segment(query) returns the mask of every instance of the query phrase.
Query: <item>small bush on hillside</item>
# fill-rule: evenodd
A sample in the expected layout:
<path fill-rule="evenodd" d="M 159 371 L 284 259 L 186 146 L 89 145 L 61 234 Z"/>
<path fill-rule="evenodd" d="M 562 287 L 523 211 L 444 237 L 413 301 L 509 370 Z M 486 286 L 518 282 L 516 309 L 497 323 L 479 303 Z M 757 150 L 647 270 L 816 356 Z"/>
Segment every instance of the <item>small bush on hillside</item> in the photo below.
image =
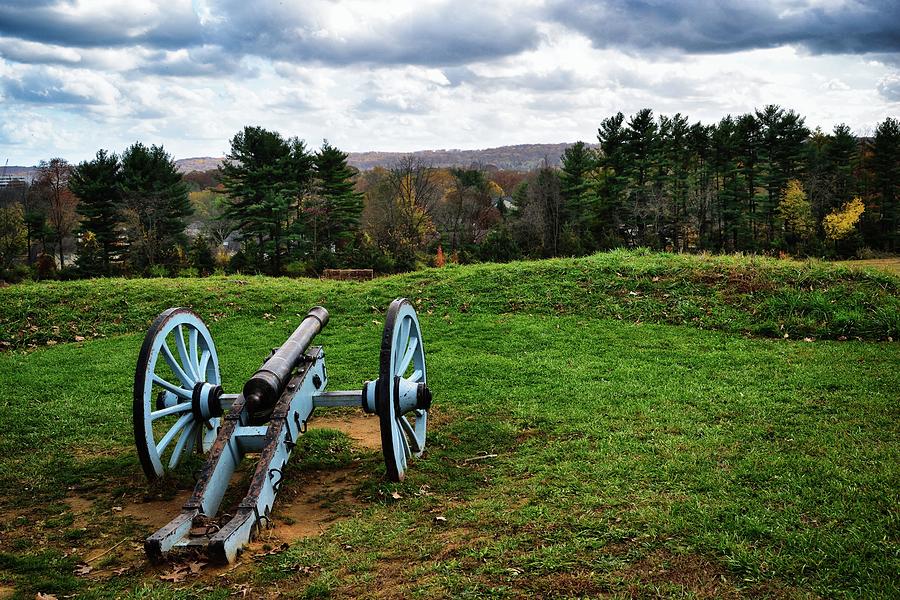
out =
<path fill-rule="evenodd" d="M 163 265 L 157 265 L 159 264 L 150 266 L 147 270 L 147 277 L 154 278 L 160 278 L 168 276 L 168 272 L 167 268 Z"/>

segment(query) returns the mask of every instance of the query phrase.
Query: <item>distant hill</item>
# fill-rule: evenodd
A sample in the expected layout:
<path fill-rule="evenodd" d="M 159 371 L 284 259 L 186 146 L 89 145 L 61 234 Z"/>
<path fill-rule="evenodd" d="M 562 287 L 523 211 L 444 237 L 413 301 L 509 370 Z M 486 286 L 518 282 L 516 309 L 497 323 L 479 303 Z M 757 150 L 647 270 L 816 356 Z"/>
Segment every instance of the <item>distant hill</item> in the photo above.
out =
<path fill-rule="evenodd" d="M 222 157 L 195 157 L 193 158 L 178 159 L 175 161 L 177 167 L 180 172 L 185 173 L 193 171 L 208 171 L 218 169 L 223 159 Z"/>
<path fill-rule="evenodd" d="M 376 167 L 391 167 L 401 156 L 412 155 L 435 167 L 468 167 L 474 164 L 507 170 L 528 171 L 538 166 L 546 159 L 549 164 L 554 166 L 559 165 L 561 155 L 572 143 L 554 143 L 550 144 L 527 144 L 507 146 L 477 150 L 459 150 L 455 149 L 425 150 L 410 152 L 389 152 L 371 151 L 351 153 L 347 162 L 361 170 L 369 170 Z M 218 168 L 223 158 L 207 157 L 196 157 L 176 160 L 179 170 L 183 172 L 212 170 Z"/>
<path fill-rule="evenodd" d="M 558 166 L 562 154 L 572 143 L 550 143 L 546 144 L 523 144 L 476 150 L 443 149 L 439 150 L 425 150 L 410 152 L 389 152 L 371 151 L 350 153 L 348 162 L 361 170 L 369 170 L 376 167 L 391 167 L 401 156 L 412 155 L 435 167 L 466 167 L 477 165 L 507 170 L 528 171 L 538 166 L 546 159 L 551 166 Z M 193 157 L 175 160 L 178 170 L 183 173 L 194 171 L 210 171 L 218 168 L 224 157 Z M 31 181 L 37 171 L 36 167 L 8 166 L 5 175 Z"/>
<path fill-rule="evenodd" d="M 388 167 L 401 157 L 410 154 L 435 167 L 467 167 L 475 164 L 487 167 L 491 166 L 506 170 L 528 171 L 540 165 L 545 159 L 552 166 L 560 165 L 560 156 L 572 143 L 555 143 L 551 144 L 527 144 L 507 146 L 477 150 L 427 150 L 411 152 L 380 152 L 374 151 L 351 153 L 348 162 L 363 171 L 376 167 Z"/>

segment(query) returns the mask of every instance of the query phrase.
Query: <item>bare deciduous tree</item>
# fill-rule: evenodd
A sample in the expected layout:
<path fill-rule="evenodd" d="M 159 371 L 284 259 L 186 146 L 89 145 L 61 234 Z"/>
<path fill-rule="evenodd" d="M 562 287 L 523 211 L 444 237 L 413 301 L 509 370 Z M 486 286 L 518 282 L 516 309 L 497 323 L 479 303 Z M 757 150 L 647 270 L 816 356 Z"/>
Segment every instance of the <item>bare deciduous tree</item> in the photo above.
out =
<path fill-rule="evenodd" d="M 78 221 L 76 209 L 78 201 L 74 194 L 69 190 L 68 182 L 72 172 L 72 168 L 66 160 L 61 158 L 53 158 L 49 161 L 42 161 L 39 166 L 39 174 L 35 184 L 46 201 L 47 210 L 46 215 L 48 224 L 53 232 L 59 253 L 60 268 L 64 268 L 64 242 L 71 234 Z"/>

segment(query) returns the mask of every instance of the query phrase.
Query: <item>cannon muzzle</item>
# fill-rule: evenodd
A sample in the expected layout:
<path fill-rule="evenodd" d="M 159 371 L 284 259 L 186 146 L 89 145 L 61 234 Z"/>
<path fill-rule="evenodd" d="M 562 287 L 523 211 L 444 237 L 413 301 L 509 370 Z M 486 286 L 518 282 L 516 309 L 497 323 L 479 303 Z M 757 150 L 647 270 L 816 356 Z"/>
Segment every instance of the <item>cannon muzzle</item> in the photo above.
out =
<path fill-rule="evenodd" d="M 286 341 L 245 384 L 243 392 L 251 424 L 261 424 L 268 421 L 278 399 L 283 393 L 293 371 L 298 365 L 315 336 L 328 324 L 329 314 L 325 307 L 317 306 L 309 311 L 300 324 Z"/>

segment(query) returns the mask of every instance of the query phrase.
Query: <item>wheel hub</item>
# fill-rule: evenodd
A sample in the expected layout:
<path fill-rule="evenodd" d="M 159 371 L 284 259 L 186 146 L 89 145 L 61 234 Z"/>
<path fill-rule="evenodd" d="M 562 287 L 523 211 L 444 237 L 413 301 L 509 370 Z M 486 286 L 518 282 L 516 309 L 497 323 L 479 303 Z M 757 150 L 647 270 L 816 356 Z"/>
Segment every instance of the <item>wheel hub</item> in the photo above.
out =
<path fill-rule="evenodd" d="M 219 385 L 206 382 L 198 382 L 193 389 L 191 410 L 197 420 L 204 422 L 209 420 L 209 419 L 222 416 L 223 412 L 220 400 L 223 393 L 223 388 Z"/>

